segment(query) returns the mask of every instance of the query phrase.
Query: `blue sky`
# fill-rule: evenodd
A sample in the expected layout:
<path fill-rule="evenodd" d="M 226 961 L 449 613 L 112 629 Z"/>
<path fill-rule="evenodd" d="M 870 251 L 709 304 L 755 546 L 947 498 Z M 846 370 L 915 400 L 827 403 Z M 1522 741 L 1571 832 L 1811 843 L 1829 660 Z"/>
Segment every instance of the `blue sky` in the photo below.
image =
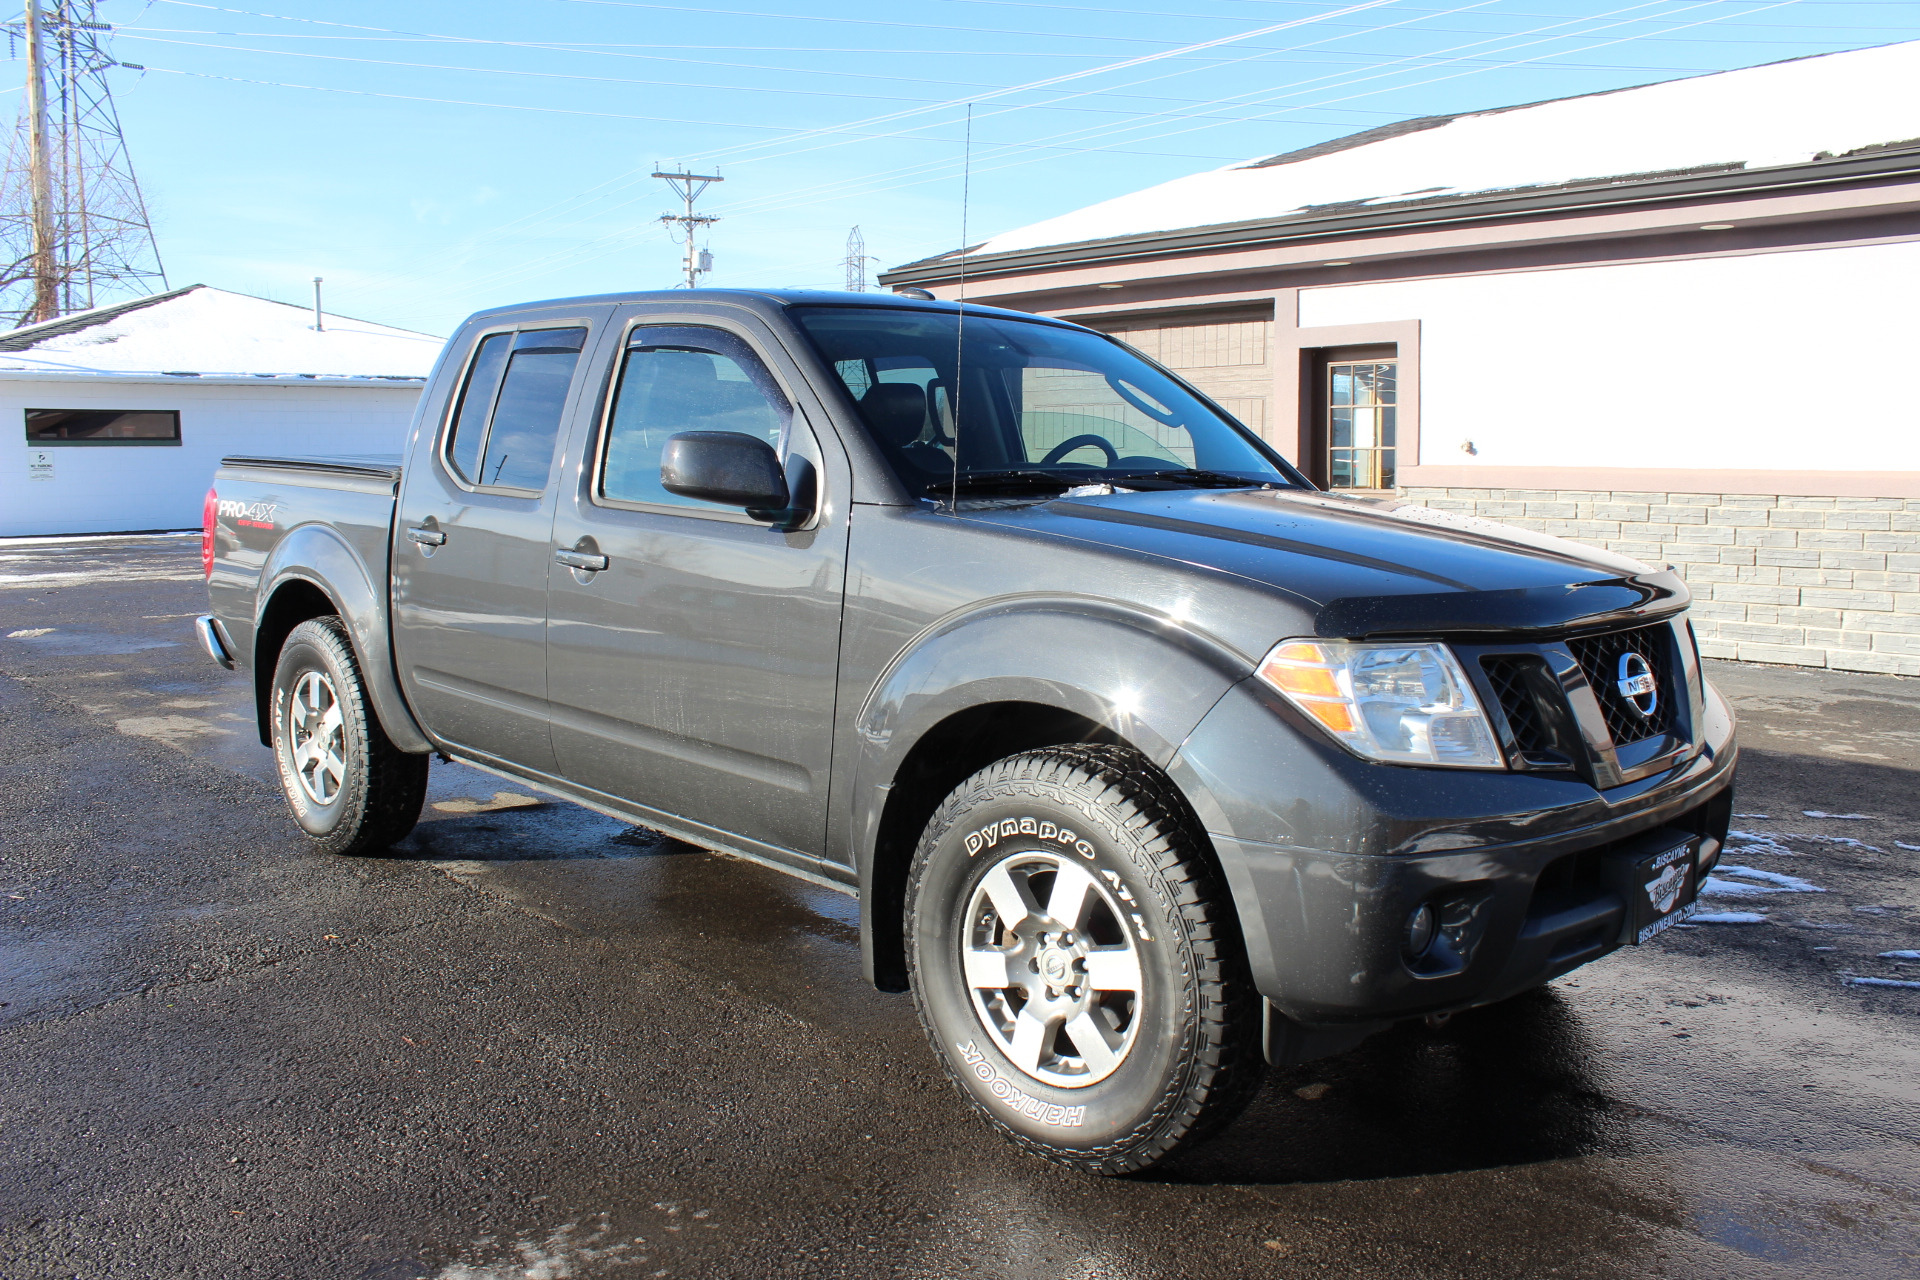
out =
<path fill-rule="evenodd" d="M 674 202 L 651 173 L 657 162 L 725 175 L 701 206 L 724 219 L 711 230 L 712 285 L 840 287 L 848 228 L 860 224 L 877 269 L 960 244 L 967 101 L 974 100 L 967 226 L 969 240 L 1234 159 L 1268 155 L 1413 116 L 1506 105 L 1920 37 L 1920 3 L 1885 0 L 1408 0 L 1116 0 L 1112 4 L 995 0 L 731 0 L 723 6 L 577 0 L 258 0 L 260 9 L 168 0 L 101 0 L 115 57 L 147 67 L 109 72 L 172 283 L 197 282 L 304 303 L 312 275 L 325 276 L 330 311 L 443 334 L 474 308 L 541 297 L 672 285 L 680 253 L 655 219 Z"/>

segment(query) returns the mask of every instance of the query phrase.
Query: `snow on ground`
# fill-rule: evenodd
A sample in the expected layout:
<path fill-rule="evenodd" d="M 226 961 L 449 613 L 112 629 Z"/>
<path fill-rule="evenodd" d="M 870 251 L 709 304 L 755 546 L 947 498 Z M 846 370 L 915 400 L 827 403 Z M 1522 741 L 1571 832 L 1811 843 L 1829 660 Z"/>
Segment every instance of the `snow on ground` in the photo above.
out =
<path fill-rule="evenodd" d="M 1689 923 L 1694 924 L 1749 925 L 1768 923 L 1768 917 L 1765 913 L 1733 911 L 1732 912 L 1698 913 L 1690 918 Z"/>
<path fill-rule="evenodd" d="M 1872 821 L 1877 819 L 1869 815 L 1853 813 L 1843 814 L 1833 813 L 1817 810 L 1802 810 L 1803 815 L 1811 818 L 1833 820 L 1849 820 Z"/>
<path fill-rule="evenodd" d="M 1912 989 L 1920 989 L 1920 981 L 1871 977 L 1850 976 L 1842 979 L 1844 985 Z"/>
<path fill-rule="evenodd" d="M 1920 950 L 1894 950 L 1878 953 L 1879 958 L 1902 960 L 1920 961 Z"/>
<path fill-rule="evenodd" d="M 1241 163 L 1169 182 L 994 236 L 975 252 L 991 253 L 1177 229 L 1304 214 L 1311 205 L 1388 203 L 1717 166 L 1771 167 L 1842 155 L 1860 148 L 1920 137 L 1920 43 L 1910 42 L 1692 77 L 1631 89 L 1461 116 L 1436 126 L 1258 168 Z"/>
<path fill-rule="evenodd" d="M 1715 868 L 1701 888 L 1700 895 L 1730 897 L 1767 895 L 1782 893 L 1824 893 L 1828 891 L 1799 877 L 1749 867 L 1724 864 Z M 1729 875 L 1739 879 L 1726 879 Z"/>
<path fill-rule="evenodd" d="M 1757 833 L 1740 830 L 1729 830 L 1727 844 L 1728 851 L 1743 854 L 1760 853 L 1791 857 L 1802 856 L 1782 843 L 1771 833 Z"/>

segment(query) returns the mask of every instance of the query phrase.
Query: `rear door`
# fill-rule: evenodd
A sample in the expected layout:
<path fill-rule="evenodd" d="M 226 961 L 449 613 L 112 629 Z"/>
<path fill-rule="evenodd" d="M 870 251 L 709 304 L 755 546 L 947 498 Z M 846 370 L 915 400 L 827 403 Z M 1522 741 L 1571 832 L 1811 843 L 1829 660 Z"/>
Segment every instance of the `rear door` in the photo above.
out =
<path fill-rule="evenodd" d="M 440 422 L 425 425 L 405 475 L 393 560 L 392 613 L 396 657 L 407 695 L 425 727 L 447 744 L 506 763 L 552 773 L 554 758 L 548 726 L 545 647 L 546 599 L 562 427 L 583 383 L 584 354 L 612 312 L 611 306 L 521 316 L 477 330 Z"/>
<path fill-rule="evenodd" d="M 555 748 L 562 775 L 589 787 L 759 845 L 816 856 L 824 849 L 839 630 L 845 577 L 849 483 L 846 459 L 796 368 L 758 323 L 648 324 L 630 316 L 598 417 L 579 445 L 576 474 L 555 520 L 554 549 L 607 559 L 600 570 L 554 568 L 549 582 L 548 672 Z M 738 511 L 668 494 L 659 484 L 660 453 L 669 435 L 688 430 L 738 431 L 768 440 L 786 459 L 790 481 L 815 492 L 814 516 L 793 532 L 780 532 Z"/>

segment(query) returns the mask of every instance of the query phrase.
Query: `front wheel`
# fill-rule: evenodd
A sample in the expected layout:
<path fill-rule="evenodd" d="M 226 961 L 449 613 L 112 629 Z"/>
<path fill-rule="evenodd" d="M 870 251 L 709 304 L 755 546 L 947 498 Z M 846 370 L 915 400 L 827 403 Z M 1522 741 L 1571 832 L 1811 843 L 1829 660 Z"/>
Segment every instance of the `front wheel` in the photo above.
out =
<path fill-rule="evenodd" d="M 923 1024 L 954 1083 L 984 1117 L 1016 1143 L 1058 1163 L 1101 1174 L 1136 1173 L 1205 1138 L 1239 1113 L 1259 1084 L 1258 1008 L 1225 894 L 1204 853 L 1204 840 L 1172 785 L 1138 753 L 1112 745 L 1051 747 L 1003 759 L 970 777 L 938 808 L 917 849 L 906 902 L 909 978 Z"/>
<path fill-rule="evenodd" d="M 280 782 L 296 822 L 322 851 L 346 855 L 379 852 L 405 836 L 417 822 L 425 795 L 430 758 L 401 752 L 389 739 L 371 709 L 347 631 L 339 617 L 328 616 L 301 622 L 288 636 L 279 655 L 271 689 L 271 739 Z"/>

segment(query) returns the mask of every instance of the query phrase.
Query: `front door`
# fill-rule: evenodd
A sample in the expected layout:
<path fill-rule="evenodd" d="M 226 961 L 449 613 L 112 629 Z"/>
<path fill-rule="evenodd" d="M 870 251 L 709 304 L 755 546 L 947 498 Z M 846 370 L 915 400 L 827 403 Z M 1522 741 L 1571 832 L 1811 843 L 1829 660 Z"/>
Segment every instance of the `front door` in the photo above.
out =
<path fill-rule="evenodd" d="M 393 621 L 395 650 L 406 694 L 429 731 L 449 746 L 546 773 L 555 767 L 547 720 L 545 644 L 546 598 L 562 422 L 577 383 L 582 350 L 611 307 L 535 320 L 524 318 L 478 333 L 439 431 L 427 423 L 406 474 L 393 556 Z"/>
<path fill-rule="evenodd" d="M 812 434 L 792 392 L 800 380 L 763 333 L 690 325 L 637 327 L 628 334 L 594 440 L 583 443 L 580 471 L 555 521 L 555 550 L 606 559 L 602 569 L 555 568 L 550 577 L 548 663 L 553 735 L 560 771 L 569 779 L 700 826 L 783 850 L 817 856 L 824 847 L 838 643 L 847 544 L 845 462 L 835 441 Z M 781 451 L 796 487 L 815 491 L 814 516 L 793 532 L 780 532 L 735 510 L 672 495 L 660 487 L 660 453 L 669 435 L 690 430 L 735 431 L 765 439 Z"/>

